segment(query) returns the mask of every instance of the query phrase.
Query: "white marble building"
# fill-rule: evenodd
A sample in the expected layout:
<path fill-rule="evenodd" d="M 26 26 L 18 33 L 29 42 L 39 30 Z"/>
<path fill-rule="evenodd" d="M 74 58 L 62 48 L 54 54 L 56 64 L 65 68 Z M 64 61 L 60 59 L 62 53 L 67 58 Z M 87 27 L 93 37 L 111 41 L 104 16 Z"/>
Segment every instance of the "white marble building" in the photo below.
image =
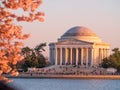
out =
<path fill-rule="evenodd" d="M 101 63 L 103 58 L 108 57 L 110 54 L 110 45 L 107 43 L 102 42 L 102 40 L 93 32 L 89 29 L 85 27 L 81 26 L 77 26 L 75 27 L 74 27 L 70 29 L 65 33 L 58 39 L 58 42 L 52 43 L 49 44 L 50 52 L 50 60 L 51 64 L 56 65 L 71 65 L 69 64 L 73 65 L 90 66 L 97 66 Z"/>

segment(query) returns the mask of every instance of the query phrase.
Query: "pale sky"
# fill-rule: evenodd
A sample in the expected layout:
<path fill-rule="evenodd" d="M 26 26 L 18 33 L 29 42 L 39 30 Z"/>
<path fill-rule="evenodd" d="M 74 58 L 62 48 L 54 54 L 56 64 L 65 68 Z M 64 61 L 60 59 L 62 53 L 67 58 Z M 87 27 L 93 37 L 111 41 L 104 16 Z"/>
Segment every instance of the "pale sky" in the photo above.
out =
<path fill-rule="evenodd" d="M 44 12 L 45 12 L 45 22 L 41 23 L 37 22 L 31 23 L 22 23 L 24 27 L 24 29 L 23 29 L 25 33 L 30 33 L 31 35 L 31 37 L 25 41 L 25 46 L 28 46 L 33 47 L 39 44 L 40 43 L 47 42 L 47 46 L 50 42 L 56 42 L 58 38 L 62 35 L 69 29 L 72 27 L 77 26 L 84 26 L 89 28 L 95 33 L 105 42 L 107 42 L 111 44 L 111 49 L 115 48 L 116 47 L 120 48 L 120 0 L 43 0 L 43 4 L 41 6 L 40 10 Z M 46 56 L 50 55 L 49 54 L 49 48 L 48 46 L 44 49 L 46 49 Z"/>

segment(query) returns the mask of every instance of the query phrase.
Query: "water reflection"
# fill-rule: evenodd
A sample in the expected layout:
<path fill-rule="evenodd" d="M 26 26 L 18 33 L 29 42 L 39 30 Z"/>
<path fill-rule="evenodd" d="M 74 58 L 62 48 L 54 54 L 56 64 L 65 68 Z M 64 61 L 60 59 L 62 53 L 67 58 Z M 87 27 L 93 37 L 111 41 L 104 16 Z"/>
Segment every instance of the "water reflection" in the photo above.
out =
<path fill-rule="evenodd" d="M 83 80 L 79 79 L 14 79 L 14 82 L 10 84 L 17 87 L 21 89 L 19 90 L 120 90 L 120 80 L 105 80 L 89 79 L 90 80 L 82 79 Z"/>

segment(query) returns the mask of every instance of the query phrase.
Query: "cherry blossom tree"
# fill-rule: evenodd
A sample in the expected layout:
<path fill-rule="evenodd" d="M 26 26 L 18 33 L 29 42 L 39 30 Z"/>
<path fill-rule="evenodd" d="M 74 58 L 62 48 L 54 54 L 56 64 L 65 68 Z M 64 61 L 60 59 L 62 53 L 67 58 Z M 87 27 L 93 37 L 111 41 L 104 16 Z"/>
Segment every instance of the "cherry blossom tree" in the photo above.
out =
<path fill-rule="evenodd" d="M 30 35 L 28 34 L 23 34 L 22 31 L 22 26 L 17 25 L 14 23 L 22 21 L 31 22 L 32 22 L 36 20 L 43 22 L 44 20 L 44 13 L 38 11 L 38 9 L 42 3 L 42 0 L 0 0 L 0 80 L 7 80 L 7 78 L 3 77 L 3 73 L 8 73 L 13 76 L 17 76 L 19 74 L 16 69 L 16 65 L 18 61 L 22 60 L 24 58 L 21 54 L 21 47 L 23 47 L 23 40 L 27 39 Z M 23 15 L 19 15 L 15 14 L 15 11 L 18 11 L 20 8 L 23 12 Z"/>

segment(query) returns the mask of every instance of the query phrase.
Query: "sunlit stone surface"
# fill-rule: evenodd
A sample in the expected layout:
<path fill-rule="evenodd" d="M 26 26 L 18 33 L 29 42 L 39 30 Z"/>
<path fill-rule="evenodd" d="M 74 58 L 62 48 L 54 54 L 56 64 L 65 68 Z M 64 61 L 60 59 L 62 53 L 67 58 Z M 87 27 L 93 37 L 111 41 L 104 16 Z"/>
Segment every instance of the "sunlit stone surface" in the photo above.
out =
<path fill-rule="evenodd" d="M 86 67 L 93 66 L 97 66 L 101 63 L 103 58 L 108 57 L 110 54 L 110 45 L 107 43 L 102 42 L 102 40 L 91 30 L 85 27 L 81 26 L 77 26 L 72 28 L 71 28 L 61 36 L 58 40 L 58 42 L 52 43 L 49 44 L 50 48 L 50 60 L 51 64 L 56 65 L 75 65 L 88 66 Z"/>

